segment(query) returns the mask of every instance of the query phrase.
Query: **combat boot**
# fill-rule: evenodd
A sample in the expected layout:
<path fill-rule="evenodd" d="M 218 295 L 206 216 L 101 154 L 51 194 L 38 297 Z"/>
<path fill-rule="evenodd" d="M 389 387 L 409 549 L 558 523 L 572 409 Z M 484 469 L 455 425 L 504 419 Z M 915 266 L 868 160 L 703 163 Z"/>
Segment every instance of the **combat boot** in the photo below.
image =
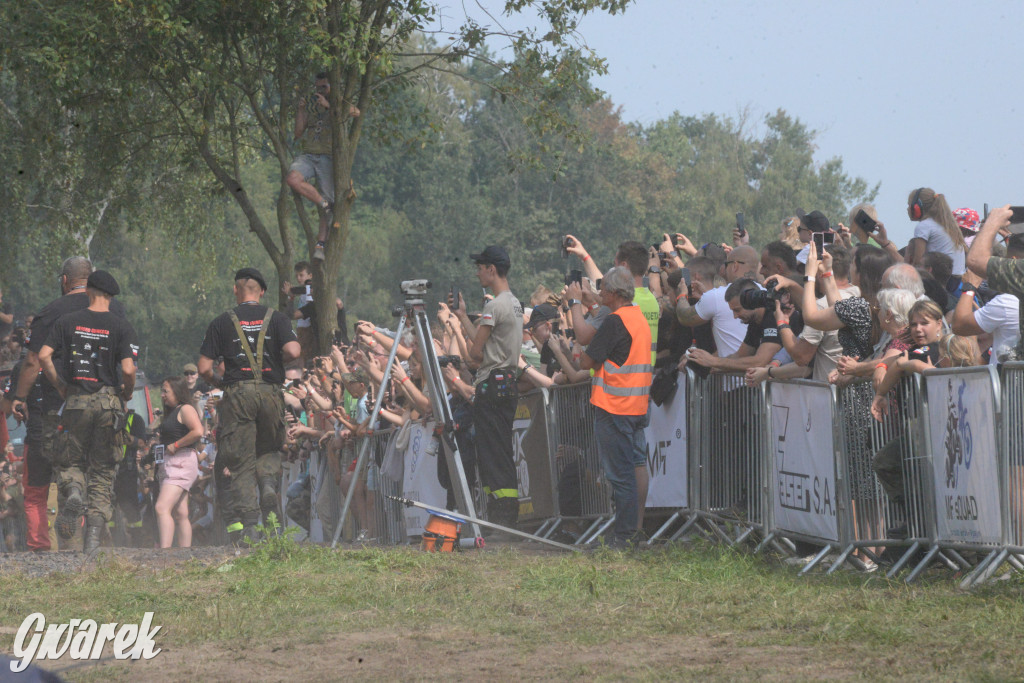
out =
<path fill-rule="evenodd" d="M 66 540 L 72 538 L 79 527 L 81 518 L 85 511 L 84 495 L 80 487 L 72 482 L 67 488 L 68 492 L 61 506 L 55 521 L 55 528 L 60 537 Z"/>
<path fill-rule="evenodd" d="M 86 554 L 93 552 L 100 547 L 102 536 L 103 526 L 91 522 L 87 524 L 83 549 Z"/>

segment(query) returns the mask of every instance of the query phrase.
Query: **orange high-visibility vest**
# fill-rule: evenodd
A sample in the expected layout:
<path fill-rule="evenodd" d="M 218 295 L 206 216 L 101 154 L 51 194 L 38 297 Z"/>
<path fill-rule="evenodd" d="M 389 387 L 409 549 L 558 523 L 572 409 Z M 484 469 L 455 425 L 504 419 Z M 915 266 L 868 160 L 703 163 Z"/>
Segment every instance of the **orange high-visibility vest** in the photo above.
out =
<path fill-rule="evenodd" d="M 652 382 L 651 357 L 651 329 L 639 305 L 629 305 L 621 307 L 610 315 L 619 316 L 632 338 L 632 344 L 626 362 L 620 366 L 607 360 L 594 373 L 590 403 L 615 415 L 643 415 L 647 413 L 650 388 Z"/>

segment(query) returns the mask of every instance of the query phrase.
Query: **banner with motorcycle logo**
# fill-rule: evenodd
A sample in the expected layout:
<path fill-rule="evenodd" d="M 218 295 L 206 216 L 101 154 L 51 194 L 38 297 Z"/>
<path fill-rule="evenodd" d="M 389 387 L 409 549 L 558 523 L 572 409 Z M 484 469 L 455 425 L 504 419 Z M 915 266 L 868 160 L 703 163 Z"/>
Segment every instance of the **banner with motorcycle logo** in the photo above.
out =
<path fill-rule="evenodd" d="M 650 422 L 645 431 L 647 446 L 647 464 L 649 476 L 649 487 L 646 508 L 686 508 L 688 504 L 688 460 L 687 453 L 688 441 L 686 413 L 687 409 L 686 379 L 681 376 L 674 396 L 659 406 L 652 402 L 650 406 Z"/>
<path fill-rule="evenodd" d="M 996 415 L 997 409 L 992 368 L 985 366 L 968 370 L 925 374 L 928 405 L 928 426 L 937 518 L 936 537 L 939 542 L 992 544 L 1001 542 L 1001 523 L 996 442 Z"/>

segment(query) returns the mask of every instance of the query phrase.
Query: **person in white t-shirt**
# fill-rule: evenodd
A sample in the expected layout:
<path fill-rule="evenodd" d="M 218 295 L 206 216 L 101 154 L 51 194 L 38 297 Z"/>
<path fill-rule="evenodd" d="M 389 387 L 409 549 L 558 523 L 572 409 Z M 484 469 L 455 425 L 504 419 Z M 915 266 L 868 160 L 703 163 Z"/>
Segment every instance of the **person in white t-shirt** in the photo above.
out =
<path fill-rule="evenodd" d="M 927 252 L 940 252 L 950 257 L 953 262 L 953 274 L 948 283 L 941 283 L 951 292 L 955 292 L 959 285 L 961 277 L 966 269 L 966 245 L 964 237 L 944 196 L 929 188 L 920 188 L 910 193 L 908 200 L 908 217 L 919 224 L 914 229 L 914 236 L 907 249 L 905 259 L 907 263 L 918 266 Z"/>
<path fill-rule="evenodd" d="M 703 292 L 696 304 L 691 306 L 687 299 L 689 292 L 684 281 L 680 283 L 680 293 L 676 305 L 677 320 L 684 326 L 695 327 L 711 321 L 718 357 L 730 356 L 738 351 L 746 335 L 747 325 L 733 316 L 733 313 L 725 299 L 726 285 Z M 745 245 L 734 248 L 729 254 L 724 265 L 724 277 L 729 284 L 745 277 L 754 278 L 760 265 L 759 253 L 752 247 Z"/>
<path fill-rule="evenodd" d="M 991 350 L 989 365 L 999 364 L 1001 358 L 1015 351 L 1020 341 L 1019 316 L 1019 299 L 1014 295 L 1003 293 L 997 295 L 983 306 L 976 308 L 975 299 L 976 290 L 981 285 L 981 278 L 969 270 L 964 274 L 961 294 L 953 313 L 952 326 L 953 333 L 962 336 L 978 336 L 978 347 L 983 351 L 990 346 Z M 1007 246 L 1007 258 L 1015 259 L 1024 258 L 1024 235 L 1013 235 Z"/>

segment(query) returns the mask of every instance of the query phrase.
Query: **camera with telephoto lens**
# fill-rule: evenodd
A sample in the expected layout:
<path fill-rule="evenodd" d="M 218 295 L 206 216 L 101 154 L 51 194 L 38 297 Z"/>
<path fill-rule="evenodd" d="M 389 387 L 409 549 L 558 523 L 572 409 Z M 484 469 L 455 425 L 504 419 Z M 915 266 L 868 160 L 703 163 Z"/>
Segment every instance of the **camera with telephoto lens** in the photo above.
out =
<path fill-rule="evenodd" d="M 755 288 L 741 292 L 740 297 L 740 304 L 743 309 L 748 310 L 755 310 L 759 308 L 764 308 L 775 311 L 775 303 L 781 293 L 775 290 L 776 280 L 770 278 L 765 284 L 766 290 Z"/>
<path fill-rule="evenodd" d="M 440 367 L 446 367 L 449 365 L 453 365 L 457 369 L 461 368 L 461 357 L 456 355 L 442 355 L 437 358 Z"/>

